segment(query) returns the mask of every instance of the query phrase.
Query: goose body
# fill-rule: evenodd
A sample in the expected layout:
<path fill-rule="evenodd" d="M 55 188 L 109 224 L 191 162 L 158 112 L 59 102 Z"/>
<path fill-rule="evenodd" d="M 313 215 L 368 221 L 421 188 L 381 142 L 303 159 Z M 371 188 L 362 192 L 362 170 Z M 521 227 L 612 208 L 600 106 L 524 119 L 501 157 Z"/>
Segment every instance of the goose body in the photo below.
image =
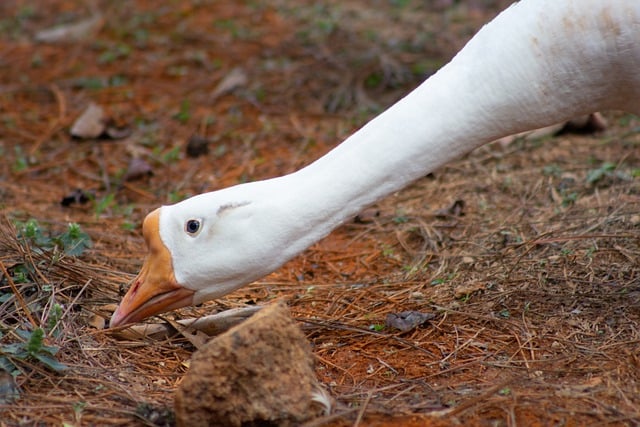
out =
<path fill-rule="evenodd" d="M 329 153 L 308 166 L 290 175 L 236 186 L 196 196 L 174 205 L 164 206 L 149 214 L 142 225 L 149 252 L 141 271 L 111 319 L 111 327 L 137 321 L 154 314 L 220 297 L 273 271 L 370 204 L 479 146 L 504 136 L 553 124 L 595 111 L 612 109 L 640 113 L 640 0 L 523 0 L 508 8 L 478 32 L 453 60 L 409 94 L 355 133 Z"/>

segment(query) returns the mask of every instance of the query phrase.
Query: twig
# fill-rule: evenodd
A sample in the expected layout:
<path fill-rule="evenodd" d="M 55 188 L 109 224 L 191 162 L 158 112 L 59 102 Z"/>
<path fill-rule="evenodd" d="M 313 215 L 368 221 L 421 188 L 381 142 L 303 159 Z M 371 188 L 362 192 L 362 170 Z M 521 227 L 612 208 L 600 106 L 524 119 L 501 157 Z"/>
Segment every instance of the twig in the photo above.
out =
<path fill-rule="evenodd" d="M 44 142 L 53 136 L 54 133 L 58 131 L 61 126 L 63 125 L 66 114 L 66 104 L 64 96 L 56 84 L 49 85 L 49 89 L 54 95 L 56 99 L 58 106 L 58 116 L 43 135 L 39 136 L 35 143 L 28 152 L 31 157 L 40 147 Z"/>
<path fill-rule="evenodd" d="M 469 345 L 474 342 L 474 340 L 486 329 L 483 327 L 478 330 L 472 337 L 468 339 L 460 346 L 456 348 L 450 353 L 445 357 L 438 362 L 441 364 L 445 362 L 450 358 L 458 354 L 458 352 L 465 348 Z M 458 341 L 457 338 L 456 341 Z"/>
<path fill-rule="evenodd" d="M 202 332 L 210 336 L 219 334 L 229 329 L 252 315 L 262 308 L 262 306 L 251 306 L 227 310 L 222 312 L 211 315 L 198 318 L 183 319 L 175 322 L 183 327 Z M 169 338 L 174 329 L 168 324 L 155 323 L 153 324 L 145 324 L 130 326 L 123 328 L 116 328 L 111 331 L 116 338 L 138 340 L 142 338 L 165 339 Z"/>
<path fill-rule="evenodd" d="M 201 331 L 196 329 L 192 326 L 185 326 L 174 320 L 170 319 L 164 319 L 185 338 L 197 349 L 203 348 L 206 343 L 209 336 L 205 333 Z"/>
<path fill-rule="evenodd" d="M 53 333 L 62 321 L 62 319 L 66 317 L 69 312 L 75 305 L 80 296 L 82 295 L 88 286 L 92 281 L 91 277 L 85 283 L 81 289 L 68 306 L 60 318 L 53 327 L 49 333 Z"/>
<path fill-rule="evenodd" d="M 431 412 L 430 415 L 438 417 L 451 417 L 460 413 L 470 408 L 479 402 L 485 401 L 489 397 L 509 384 L 517 380 L 516 378 L 512 378 L 501 382 L 491 387 L 479 395 L 475 397 L 462 402 L 458 405 L 454 407 L 448 408 L 443 410 L 435 411 Z"/>
<path fill-rule="evenodd" d="M 321 417 L 305 423 L 299 427 L 320 427 L 331 422 L 339 419 L 358 411 L 357 407 L 343 412 L 339 412 L 326 416 Z"/>
<path fill-rule="evenodd" d="M 358 427 L 360 424 L 364 416 L 367 407 L 372 397 L 372 391 L 369 391 L 365 399 L 362 404 L 361 408 L 353 425 L 353 427 Z"/>
<path fill-rule="evenodd" d="M 5 276 L 14 294 L 25 314 L 28 319 L 34 328 L 37 328 L 38 326 L 31 314 L 26 303 L 15 284 L 1 259 L 0 260 L 0 268 Z"/>

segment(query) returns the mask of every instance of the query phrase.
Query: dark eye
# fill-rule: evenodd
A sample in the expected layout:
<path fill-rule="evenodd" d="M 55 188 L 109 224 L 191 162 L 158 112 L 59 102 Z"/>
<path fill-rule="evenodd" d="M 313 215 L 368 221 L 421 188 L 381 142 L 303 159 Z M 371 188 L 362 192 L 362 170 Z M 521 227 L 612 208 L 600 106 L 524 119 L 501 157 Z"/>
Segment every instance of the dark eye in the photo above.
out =
<path fill-rule="evenodd" d="M 201 225 L 200 221 L 195 219 L 191 219 L 186 222 L 185 227 L 185 231 L 190 234 L 196 234 L 199 230 Z"/>

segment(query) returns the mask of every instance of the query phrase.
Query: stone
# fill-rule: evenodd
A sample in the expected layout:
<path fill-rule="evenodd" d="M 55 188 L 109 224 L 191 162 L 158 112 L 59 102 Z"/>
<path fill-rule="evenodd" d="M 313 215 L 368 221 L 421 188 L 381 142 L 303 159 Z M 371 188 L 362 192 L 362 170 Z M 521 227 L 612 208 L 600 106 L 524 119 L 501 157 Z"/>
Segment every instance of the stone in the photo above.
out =
<path fill-rule="evenodd" d="M 259 311 L 245 321 L 207 343 L 193 355 L 188 372 L 178 388 L 175 399 L 175 410 L 177 425 L 186 427 L 211 426 L 295 426 L 328 412 L 330 399 L 322 389 L 315 375 L 311 348 L 304 335 L 283 304 L 274 304 Z"/>

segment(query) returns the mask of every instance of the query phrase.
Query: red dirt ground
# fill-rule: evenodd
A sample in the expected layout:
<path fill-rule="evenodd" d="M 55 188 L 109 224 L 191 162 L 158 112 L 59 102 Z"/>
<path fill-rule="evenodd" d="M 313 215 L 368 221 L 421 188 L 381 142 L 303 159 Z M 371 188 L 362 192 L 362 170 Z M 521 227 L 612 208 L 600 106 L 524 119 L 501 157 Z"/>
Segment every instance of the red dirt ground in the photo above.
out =
<path fill-rule="evenodd" d="M 36 323 L 44 323 L 53 300 L 67 307 L 59 335 L 46 341 L 60 348 L 57 358 L 73 369 L 59 375 L 32 361 L 24 363 L 15 379 L 21 397 L 6 402 L 0 386 L 0 425 L 172 425 L 172 398 L 195 348 L 184 339 L 119 341 L 102 328 L 146 254 L 139 224 L 151 209 L 205 191 L 291 172 L 320 156 L 447 61 L 477 29 L 508 1 L 268 2 L 93 2 L 54 0 L 42 2 L 2 1 L 0 10 L 0 209 L 10 222 L 34 219 L 54 234 L 76 221 L 91 236 L 94 246 L 80 257 L 51 262 L 18 241 L 12 228 L 3 224 L 0 259 L 8 271 L 0 282 L 1 295 L 12 296 L 6 275 L 16 278 L 16 266 L 35 256 L 37 269 L 21 287 Z M 425 426 L 464 425 L 637 425 L 640 421 L 640 355 L 639 212 L 639 118 L 621 113 L 607 113 L 608 130 L 594 135 L 566 135 L 485 146 L 379 203 L 265 279 L 203 307 L 185 309 L 167 317 L 188 317 L 284 298 L 312 344 L 317 360 L 317 375 L 338 403 L 333 415 L 309 425 Z M 104 108 L 113 128 L 130 134 L 126 138 L 74 140 L 68 129 L 91 101 Z M 101 25 L 77 42 L 36 42 L 38 31 L 81 21 L 99 12 Z M 10 331 L 28 323 L 15 299 L 0 299 L 0 352 L 17 339 Z M 384 325 L 387 314 L 410 310 L 433 313 L 434 319 L 404 334 Z M 186 155 L 186 144 L 194 135 L 207 138 L 209 153 L 196 159 Z M 77 188 L 92 194 L 91 202 L 63 207 L 59 202 Z M 126 180 L 132 159 L 142 159 L 154 174 Z"/>

